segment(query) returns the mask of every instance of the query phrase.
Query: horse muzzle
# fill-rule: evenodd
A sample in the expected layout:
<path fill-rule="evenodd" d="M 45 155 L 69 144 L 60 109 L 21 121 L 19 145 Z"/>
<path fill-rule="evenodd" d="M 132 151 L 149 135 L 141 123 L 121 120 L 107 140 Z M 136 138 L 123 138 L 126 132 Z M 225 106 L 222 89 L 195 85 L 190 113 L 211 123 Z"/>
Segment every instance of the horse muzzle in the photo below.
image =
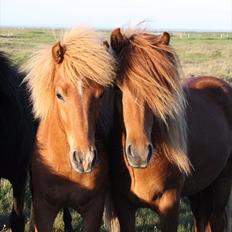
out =
<path fill-rule="evenodd" d="M 98 158 L 97 151 L 95 148 L 90 148 L 89 151 L 85 152 L 81 152 L 77 150 L 72 151 L 70 155 L 70 159 L 71 165 L 74 170 L 79 173 L 90 173 L 96 166 L 98 162 Z"/>
<path fill-rule="evenodd" d="M 148 165 L 153 153 L 154 149 L 152 145 L 150 144 L 147 145 L 141 148 L 140 146 L 140 148 L 133 144 L 128 144 L 126 148 L 126 155 L 129 165 L 134 168 L 146 168 Z"/>

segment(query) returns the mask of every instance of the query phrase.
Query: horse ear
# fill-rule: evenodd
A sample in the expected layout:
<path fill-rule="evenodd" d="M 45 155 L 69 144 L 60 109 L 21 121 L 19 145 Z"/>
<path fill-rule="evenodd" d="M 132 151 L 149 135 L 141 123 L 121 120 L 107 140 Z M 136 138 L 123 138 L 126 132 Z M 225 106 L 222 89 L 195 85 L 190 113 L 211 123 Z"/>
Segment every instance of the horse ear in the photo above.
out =
<path fill-rule="evenodd" d="M 62 62 L 64 58 L 65 48 L 61 45 L 60 41 L 56 43 L 52 48 L 52 56 L 55 62 L 58 64 L 62 63 Z"/>
<path fill-rule="evenodd" d="M 107 51 L 108 51 L 110 47 L 108 42 L 109 41 L 105 40 L 104 39 L 103 44 L 105 47 Z"/>
<path fill-rule="evenodd" d="M 120 28 L 116 28 L 111 34 L 111 38 L 110 40 L 112 49 L 116 52 L 116 54 L 120 53 L 120 52 L 124 46 L 126 41 L 126 37 L 122 35 Z"/>
<path fill-rule="evenodd" d="M 158 37 L 160 37 L 159 40 L 160 43 L 165 45 L 169 45 L 170 39 L 170 34 L 168 32 L 164 32 Z"/>

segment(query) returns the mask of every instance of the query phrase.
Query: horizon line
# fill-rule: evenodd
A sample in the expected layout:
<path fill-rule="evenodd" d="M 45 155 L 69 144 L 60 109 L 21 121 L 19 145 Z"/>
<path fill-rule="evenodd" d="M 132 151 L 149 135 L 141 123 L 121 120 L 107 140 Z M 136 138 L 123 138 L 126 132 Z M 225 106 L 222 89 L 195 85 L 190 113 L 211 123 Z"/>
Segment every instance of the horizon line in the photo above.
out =
<path fill-rule="evenodd" d="M 232 33 L 232 29 L 230 30 L 223 30 L 213 29 L 215 30 L 207 29 L 183 29 L 177 28 L 173 29 L 169 28 L 160 28 L 162 27 L 154 29 L 149 29 L 149 31 L 159 32 L 163 31 L 176 32 L 202 32 L 211 33 L 209 32 L 216 33 Z M 73 27 L 71 26 L 34 26 L 30 26 L 14 25 L 16 26 L 8 25 L 0 25 L 0 29 L 5 28 L 9 28 L 34 29 L 48 29 L 46 30 L 53 29 L 69 29 Z M 116 28 L 114 27 L 96 27 L 95 26 L 96 30 L 101 30 L 110 31 Z"/>

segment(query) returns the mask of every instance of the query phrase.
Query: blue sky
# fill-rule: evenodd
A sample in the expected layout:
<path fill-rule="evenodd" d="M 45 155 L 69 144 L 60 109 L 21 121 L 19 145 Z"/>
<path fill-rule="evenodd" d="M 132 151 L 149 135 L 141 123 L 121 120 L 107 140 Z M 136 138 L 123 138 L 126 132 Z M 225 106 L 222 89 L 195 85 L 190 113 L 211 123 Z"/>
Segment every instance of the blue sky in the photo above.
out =
<path fill-rule="evenodd" d="M 55 27 L 69 27 L 82 24 L 98 28 L 109 29 L 121 26 L 133 26 L 140 22 L 145 20 L 147 25 L 152 29 L 162 30 L 166 29 L 171 30 L 190 30 L 213 31 L 232 31 L 232 0 L 112 0 L 24 0 L 0 0 L 0 26 Z"/>

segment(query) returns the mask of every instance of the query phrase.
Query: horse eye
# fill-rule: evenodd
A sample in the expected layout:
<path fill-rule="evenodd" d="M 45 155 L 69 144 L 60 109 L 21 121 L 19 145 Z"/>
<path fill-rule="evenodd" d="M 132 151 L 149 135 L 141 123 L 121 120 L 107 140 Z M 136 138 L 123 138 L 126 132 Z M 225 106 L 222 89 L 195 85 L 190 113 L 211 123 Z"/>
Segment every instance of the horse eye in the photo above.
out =
<path fill-rule="evenodd" d="M 64 101 L 64 100 L 63 96 L 59 93 L 56 93 L 56 97 L 60 100 Z"/>

